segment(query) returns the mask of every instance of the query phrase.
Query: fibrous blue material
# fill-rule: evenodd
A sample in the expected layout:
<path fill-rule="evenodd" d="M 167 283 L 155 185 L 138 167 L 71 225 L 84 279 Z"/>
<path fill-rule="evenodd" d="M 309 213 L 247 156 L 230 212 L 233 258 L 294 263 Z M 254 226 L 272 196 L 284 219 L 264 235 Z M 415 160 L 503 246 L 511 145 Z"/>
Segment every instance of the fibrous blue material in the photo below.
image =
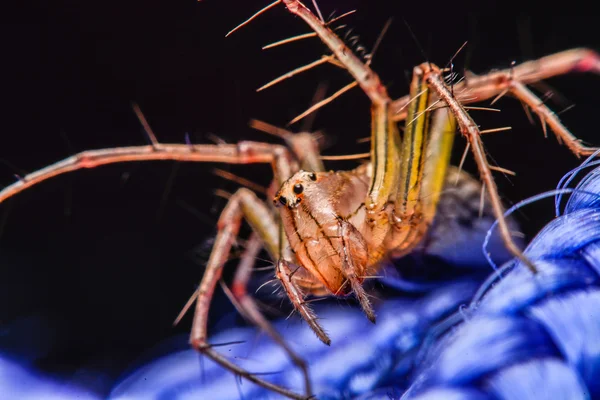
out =
<path fill-rule="evenodd" d="M 418 351 L 420 344 L 431 326 L 443 316 L 470 298 L 478 287 L 475 281 L 462 281 L 451 284 L 416 302 L 404 299 L 386 301 L 379 310 L 379 319 L 377 325 L 373 325 L 355 309 L 331 309 L 319 310 L 322 321 L 332 338 L 332 346 L 328 348 L 315 338 L 313 333 L 305 324 L 280 322 L 277 326 L 292 346 L 311 363 L 311 376 L 318 377 L 313 381 L 320 398 L 331 398 L 350 397 L 367 392 L 394 380 L 406 380 Z M 162 358 L 147 366 L 141 368 L 123 382 L 113 393 L 114 399 L 143 398 L 191 398 L 240 399 L 240 390 L 245 398 L 279 398 L 259 387 L 243 381 L 239 386 L 235 377 L 207 359 L 200 363 L 198 354 L 190 349 Z M 218 348 L 248 370 L 260 373 L 280 372 L 269 376 L 270 380 L 301 390 L 302 381 L 298 370 L 292 366 L 284 352 L 268 338 L 257 334 L 255 329 L 246 328 L 224 332 L 211 339 L 211 343 L 224 343 L 242 340 L 246 342 Z"/>
<path fill-rule="evenodd" d="M 586 176 L 572 192 L 563 212 L 543 229 L 524 251 L 539 271 L 535 276 L 518 261 L 508 261 L 495 271 L 486 263 L 465 273 L 464 268 L 457 268 L 433 284 L 426 282 L 411 283 L 403 276 L 390 274 L 385 281 L 402 290 L 409 288 L 412 292 L 386 299 L 379 305 L 377 325 L 371 324 L 358 309 L 340 303 L 338 307 L 314 307 L 332 340 L 331 347 L 324 346 L 298 317 L 274 324 L 292 347 L 307 360 L 316 397 L 320 399 L 447 399 L 452 400 L 515 399 L 600 399 L 600 177 L 600 168 Z M 276 399 L 280 396 L 239 378 L 191 349 L 166 355 L 139 367 L 116 386 L 111 395 L 111 399 Z M 266 336 L 253 328 L 239 328 L 219 333 L 210 340 L 218 350 L 244 368 L 271 381 L 302 392 L 302 376 L 283 351 Z M 489 251 L 496 253 L 502 249 L 497 240 Z M 493 273 L 484 282 L 481 273 L 484 269 Z"/>
<path fill-rule="evenodd" d="M 506 266 L 501 278 L 493 285 L 486 285 L 487 293 L 473 300 L 468 317 L 430 350 L 427 359 L 420 365 L 413 381 L 403 398 L 425 399 L 434 398 L 443 392 L 450 398 L 470 398 L 474 396 L 496 399 L 582 399 L 600 398 L 600 291 L 598 287 L 600 222 L 599 196 L 600 190 L 599 170 L 593 170 L 573 191 L 563 214 L 547 225 L 530 244 L 525 253 L 534 263 L 540 272 L 534 276 L 519 262 Z"/>

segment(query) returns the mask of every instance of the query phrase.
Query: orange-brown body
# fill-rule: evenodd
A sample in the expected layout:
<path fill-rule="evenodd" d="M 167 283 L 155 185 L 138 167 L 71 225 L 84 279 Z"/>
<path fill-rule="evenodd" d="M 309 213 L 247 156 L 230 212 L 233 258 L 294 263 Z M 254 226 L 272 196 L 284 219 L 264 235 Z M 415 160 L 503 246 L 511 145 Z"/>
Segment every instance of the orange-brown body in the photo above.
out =
<path fill-rule="evenodd" d="M 370 166 L 366 165 L 347 172 L 298 172 L 285 182 L 275 197 L 274 202 L 279 206 L 284 230 L 299 264 L 325 287 L 328 292 L 337 295 L 346 295 L 350 291 L 347 276 L 351 269 L 362 281 L 368 267 L 377 261 L 370 258 L 370 254 L 378 253 L 373 245 L 371 230 L 367 221 L 364 200 L 368 191 L 370 176 Z M 313 279 L 307 276 L 297 282 L 304 288 L 316 295 L 319 291 Z"/>

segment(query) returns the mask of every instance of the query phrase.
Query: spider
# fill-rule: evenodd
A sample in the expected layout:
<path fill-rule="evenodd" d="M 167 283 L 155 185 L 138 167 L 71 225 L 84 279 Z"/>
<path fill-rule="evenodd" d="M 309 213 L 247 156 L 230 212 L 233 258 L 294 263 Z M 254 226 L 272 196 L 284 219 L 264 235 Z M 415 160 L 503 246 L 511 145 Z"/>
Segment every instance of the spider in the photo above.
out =
<path fill-rule="evenodd" d="M 481 141 L 481 132 L 466 110 L 465 104 L 511 94 L 530 107 L 570 150 L 578 156 L 592 154 L 596 149 L 583 146 L 526 85 L 549 77 L 574 71 L 600 73 L 600 56 L 587 49 L 570 50 L 482 76 L 469 75 L 468 79 L 451 86 L 443 79 L 445 70 L 427 62 L 414 68 L 409 96 L 393 100 L 370 65 L 370 59 L 357 57 L 351 48 L 339 38 L 326 22 L 297 0 L 278 0 L 264 9 L 281 6 L 307 23 L 330 51 L 323 59 L 346 69 L 355 80 L 343 91 L 358 85 L 371 101 L 372 124 L 370 161 L 351 171 L 326 172 L 319 160 L 317 146 L 312 135 L 288 136 L 290 146 L 253 142 L 233 144 L 164 144 L 159 142 L 138 109 L 137 114 L 151 139 L 152 145 L 86 151 L 27 175 L 0 192 L 0 202 L 44 180 L 69 171 L 125 161 L 172 160 L 195 162 L 219 162 L 237 164 L 270 163 L 275 174 L 270 189 L 272 202 L 266 203 L 244 187 L 231 196 L 219 219 L 217 236 L 201 283 L 193 298 L 196 303 L 190 342 L 193 347 L 240 376 L 283 395 L 297 399 L 310 397 L 311 392 L 306 365 L 299 355 L 295 354 L 260 312 L 246 288 L 255 254 L 264 247 L 275 263 L 276 276 L 296 309 L 322 341 L 327 344 L 331 341 L 304 299 L 308 295 L 356 296 L 368 319 L 375 322 L 375 312 L 363 285 L 366 276 L 373 275 L 386 258 L 406 255 L 422 241 L 432 222 L 449 174 L 457 173 L 447 167 L 456 128 L 469 142 L 492 208 L 499 221 L 500 232 L 508 250 L 535 273 L 535 268 L 515 244 L 503 215 L 503 209 Z M 277 341 L 304 372 L 306 393 L 302 395 L 271 383 L 242 369 L 218 352 L 207 341 L 207 319 L 211 299 L 243 219 L 252 227 L 253 233 L 235 276 L 231 291 L 242 312 Z M 397 123 L 405 119 L 404 132 L 400 134 Z"/>

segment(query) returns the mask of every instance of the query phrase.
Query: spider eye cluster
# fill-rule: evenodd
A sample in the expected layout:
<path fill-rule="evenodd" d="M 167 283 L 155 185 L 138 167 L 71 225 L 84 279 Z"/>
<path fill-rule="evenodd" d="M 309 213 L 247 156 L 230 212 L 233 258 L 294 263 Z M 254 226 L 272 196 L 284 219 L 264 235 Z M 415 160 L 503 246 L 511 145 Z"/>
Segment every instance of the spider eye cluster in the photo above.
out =
<path fill-rule="evenodd" d="M 278 193 L 273 199 L 273 204 L 277 207 L 281 205 L 291 207 L 295 207 L 304 200 L 301 195 L 305 192 L 306 185 L 310 185 L 310 181 L 317 181 L 317 174 L 313 172 L 307 172 L 302 170 L 287 180 L 282 186 L 282 187 Z M 285 192 L 286 196 L 283 195 Z"/>

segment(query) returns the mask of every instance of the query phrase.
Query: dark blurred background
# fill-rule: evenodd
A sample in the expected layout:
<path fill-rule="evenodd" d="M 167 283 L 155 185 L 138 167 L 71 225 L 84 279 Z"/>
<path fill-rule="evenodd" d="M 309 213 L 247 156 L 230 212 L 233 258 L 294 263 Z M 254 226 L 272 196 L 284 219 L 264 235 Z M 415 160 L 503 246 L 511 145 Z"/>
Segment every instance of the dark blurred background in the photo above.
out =
<path fill-rule="evenodd" d="M 252 117 L 281 126 L 309 106 L 317 85 L 323 81 L 331 94 L 351 80 L 335 66 L 323 66 L 260 93 L 254 90 L 278 75 L 320 57 L 325 49 L 315 38 L 263 52 L 262 45 L 309 30 L 279 6 L 225 40 L 225 33 L 267 4 L 261 1 L 143 2 L 81 2 L 60 0 L 49 3 L 33 2 L 4 15 L 1 35 L 0 94 L 2 101 L 0 145 L 0 184 L 9 185 L 19 176 L 83 150 L 148 143 L 130 105 L 137 101 L 161 142 L 183 142 L 186 134 L 196 143 L 210 143 L 211 134 L 231 143 L 241 139 L 278 141 L 247 126 Z M 233 192 L 237 186 L 213 175 L 213 165 L 160 162 L 106 166 L 58 177 L 24 192 L 0 206 L 0 352 L 28 361 L 44 372 L 69 377 L 81 370 L 103 372 L 108 378 L 97 386 L 104 395 L 111 381 L 167 337 L 187 333 L 191 320 L 189 316 L 176 328 L 171 323 L 199 283 L 215 232 L 215 223 L 225 201 L 214 195 L 215 188 Z M 407 93 L 412 67 L 426 59 L 443 66 L 465 41 L 469 43 L 453 62 L 458 73 L 467 68 L 479 73 L 578 46 L 600 49 L 597 16 L 582 8 L 516 10 L 503 3 L 477 2 L 407 2 L 343 0 L 320 0 L 323 15 L 359 10 L 343 21 L 360 36 L 360 43 L 370 50 L 387 18 L 395 18 L 372 63 L 395 98 Z M 510 125 L 514 130 L 485 136 L 485 145 L 498 165 L 518 172 L 510 180 L 496 173 L 498 185 L 508 204 L 553 188 L 561 176 L 580 162 L 553 138 L 544 139 L 540 124 L 531 125 L 518 101 L 506 98 L 497 103 L 502 113 L 476 111 L 471 113 L 484 129 Z M 598 76 L 572 75 L 547 81 L 554 93 L 548 104 L 559 113 L 565 125 L 586 142 L 600 144 L 597 133 Z M 368 151 L 368 144 L 357 144 L 355 140 L 369 135 L 369 105 L 365 96 L 356 89 L 319 111 L 311 126 L 329 136 L 328 155 Z M 518 216 L 529 238 L 552 217 L 552 203 L 548 201 L 525 208 Z M 266 185 L 271 173 L 266 166 L 222 167 Z M 232 323 L 223 317 L 232 310 L 219 291 L 211 319 L 214 330 Z M 464 140 L 457 139 L 455 164 L 464 148 Z M 353 167 L 354 162 L 327 164 L 334 169 Z M 475 171 L 471 158 L 465 168 Z M 302 121 L 289 129 L 302 129 Z"/>

